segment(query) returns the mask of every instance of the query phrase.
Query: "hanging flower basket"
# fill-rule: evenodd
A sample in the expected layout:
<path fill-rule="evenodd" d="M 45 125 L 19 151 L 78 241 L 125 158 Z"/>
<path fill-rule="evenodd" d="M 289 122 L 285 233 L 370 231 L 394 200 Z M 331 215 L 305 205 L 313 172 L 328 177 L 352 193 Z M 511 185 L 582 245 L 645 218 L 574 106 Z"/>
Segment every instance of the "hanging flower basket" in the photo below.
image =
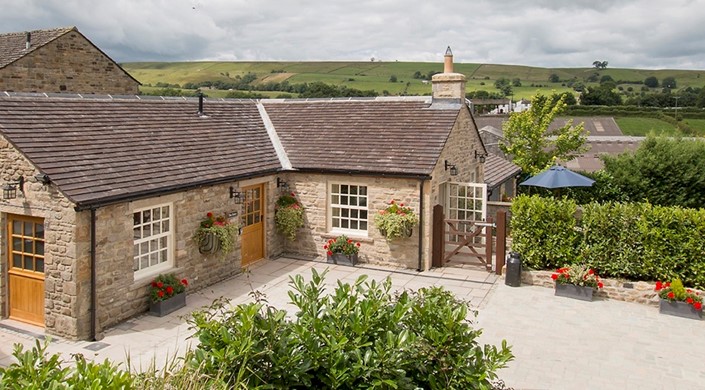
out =
<path fill-rule="evenodd" d="M 393 240 L 399 238 L 411 237 L 413 233 L 413 227 L 417 225 L 419 221 L 418 217 L 411 208 L 404 205 L 404 203 L 398 203 L 392 200 L 387 208 L 375 215 L 374 221 L 375 225 L 383 236 L 388 240 Z"/>
<path fill-rule="evenodd" d="M 202 254 L 212 254 L 218 252 L 220 249 L 220 242 L 219 237 L 212 233 L 205 233 L 201 238 L 199 245 L 199 252 Z"/>
<path fill-rule="evenodd" d="M 287 239 L 294 241 L 299 228 L 304 227 L 304 208 L 296 198 L 294 193 L 281 195 L 276 202 L 275 219 L 274 217 L 276 229 L 285 235 Z"/>
<path fill-rule="evenodd" d="M 234 248 L 235 235 L 238 231 L 238 227 L 236 223 L 231 223 L 226 216 L 215 216 L 212 212 L 208 212 L 206 218 L 200 222 L 199 226 L 193 238 L 197 243 L 200 253 L 205 254 L 212 254 L 219 251 L 225 254 L 231 252 Z"/>

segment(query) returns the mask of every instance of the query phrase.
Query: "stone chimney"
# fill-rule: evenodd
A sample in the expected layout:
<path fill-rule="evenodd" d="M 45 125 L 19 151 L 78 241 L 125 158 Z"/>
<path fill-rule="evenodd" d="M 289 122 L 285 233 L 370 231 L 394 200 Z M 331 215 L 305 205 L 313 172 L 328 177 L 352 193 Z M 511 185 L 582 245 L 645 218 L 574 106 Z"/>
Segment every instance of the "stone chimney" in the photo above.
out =
<path fill-rule="evenodd" d="M 465 97 L 466 77 L 462 73 L 453 73 L 453 55 L 450 46 L 447 47 L 444 58 L 444 72 L 433 76 L 432 79 L 432 91 L 433 101 L 440 100 L 456 100 L 460 102 L 464 101 Z"/>

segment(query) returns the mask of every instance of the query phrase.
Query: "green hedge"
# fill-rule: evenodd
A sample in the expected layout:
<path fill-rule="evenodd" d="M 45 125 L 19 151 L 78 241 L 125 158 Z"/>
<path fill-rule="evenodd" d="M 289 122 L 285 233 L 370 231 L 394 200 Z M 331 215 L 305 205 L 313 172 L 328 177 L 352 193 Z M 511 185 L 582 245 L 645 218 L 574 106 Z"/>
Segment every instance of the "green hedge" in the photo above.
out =
<path fill-rule="evenodd" d="M 580 211 L 573 201 L 522 195 L 514 199 L 512 207 L 512 249 L 522 255 L 523 264 L 534 269 L 552 269 L 569 264 L 587 263 L 603 277 L 614 277 L 632 280 L 668 280 L 678 277 L 687 285 L 702 289 L 705 284 L 705 209 L 691 209 L 676 207 L 655 206 L 647 203 L 622 203 L 610 202 L 602 204 L 594 203 L 584 205 Z"/>

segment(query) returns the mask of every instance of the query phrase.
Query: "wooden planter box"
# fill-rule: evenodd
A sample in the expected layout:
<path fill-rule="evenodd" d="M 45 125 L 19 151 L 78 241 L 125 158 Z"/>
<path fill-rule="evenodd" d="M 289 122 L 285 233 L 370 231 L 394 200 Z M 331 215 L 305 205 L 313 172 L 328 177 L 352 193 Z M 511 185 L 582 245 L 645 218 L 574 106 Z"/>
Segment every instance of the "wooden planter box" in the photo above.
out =
<path fill-rule="evenodd" d="M 182 293 L 175 295 L 168 299 L 162 301 L 156 302 L 150 302 L 149 313 L 156 316 L 161 317 L 186 306 L 186 293 L 182 291 Z"/>
<path fill-rule="evenodd" d="M 338 264 L 343 265 L 354 266 L 358 261 L 358 253 L 351 255 L 347 255 L 340 253 L 335 253 L 331 255 L 327 255 L 327 263 Z"/>
<path fill-rule="evenodd" d="M 697 310 L 691 305 L 685 302 L 679 301 L 670 301 L 666 299 L 660 299 L 659 310 L 660 314 L 665 314 L 675 316 L 692 319 L 700 320 L 702 317 L 702 310 Z"/>
<path fill-rule="evenodd" d="M 555 288 L 555 296 L 559 296 L 572 298 L 585 301 L 592 301 L 593 297 L 594 288 L 589 286 L 579 286 L 571 284 L 566 284 L 556 283 Z"/>

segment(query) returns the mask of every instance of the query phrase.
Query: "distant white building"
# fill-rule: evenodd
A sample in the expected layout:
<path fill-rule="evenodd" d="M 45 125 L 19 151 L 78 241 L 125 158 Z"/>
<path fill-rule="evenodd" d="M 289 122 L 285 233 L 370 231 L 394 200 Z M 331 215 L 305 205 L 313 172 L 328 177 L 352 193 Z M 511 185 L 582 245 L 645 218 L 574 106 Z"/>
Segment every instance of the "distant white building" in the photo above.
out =
<path fill-rule="evenodd" d="M 510 99 L 507 104 L 499 105 L 489 113 L 495 115 L 504 114 L 512 112 L 522 112 L 527 110 L 530 108 L 531 104 L 529 100 L 522 99 L 514 103 Z"/>

